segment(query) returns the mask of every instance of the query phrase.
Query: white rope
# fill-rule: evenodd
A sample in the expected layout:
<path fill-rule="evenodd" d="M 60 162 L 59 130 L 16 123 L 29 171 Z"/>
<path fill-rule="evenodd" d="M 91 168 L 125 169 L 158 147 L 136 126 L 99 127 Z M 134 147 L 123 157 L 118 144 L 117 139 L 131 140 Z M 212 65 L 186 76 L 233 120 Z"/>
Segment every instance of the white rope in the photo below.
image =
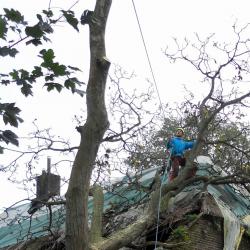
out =
<path fill-rule="evenodd" d="M 166 120 L 165 117 L 165 115 L 162 103 L 159 92 L 155 77 L 154 73 L 150 59 L 147 48 L 146 44 L 141 27 L 139 19 L 134 2 L 134 0 L 132 0 L 132 2 L 135 14 L 139 28 L 142 40 L 147 58 L 150 69 L 155 87 L 157 92 L 158 98 L 160 103 L 160 107 L 163 115 L 164 121 Z M 166 170 L 165 168 L 165 170 L 163 174 L 163 179 L 162 177 L 159 193 L 159 200 L 157 213 L 157 217 L 156 232 L 155 245 L 154 249 L 156 249 L 158 240 L 159 222 L 160 214 L 160 210 L 162 190 L 162 184 L 165 180 L 166 175 L 167 177 Z M 168 164 L 170 164 L 170 153 L 168 159 Z M 166 169 L 167 167 L 168 169 L 168 165 L 167 165 Z"/>

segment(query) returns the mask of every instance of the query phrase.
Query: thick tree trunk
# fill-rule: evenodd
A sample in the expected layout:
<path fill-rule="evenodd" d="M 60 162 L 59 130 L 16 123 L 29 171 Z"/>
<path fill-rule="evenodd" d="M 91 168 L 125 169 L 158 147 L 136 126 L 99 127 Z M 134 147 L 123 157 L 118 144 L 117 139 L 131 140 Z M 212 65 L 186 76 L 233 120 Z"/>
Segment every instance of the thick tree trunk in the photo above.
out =
<path fill-rule="evenodd" d="M 110 63 L 106 58 L 105 45 L 105 31 L 106 23 L 110 7 L 111 7 L 111 0 L 97 0 L 95 10 L 88 15 L 88 22 L 90 29 L 90 52 L 91 56 L 90 61 L 90 70 L 86 96 L 87 100 L 87 120 L 84 126 L 78 129 L 81 135 L 80 145 L 74 162 L 70 178 L 69 185 L 66 195 L 66 250 L 84 250 L 89 249 L 88 211 L 88 197 L 91 174 L 98 150 L 104 134 L 109 124 L 105 104 L 105 89 L 107 76 Z"/>

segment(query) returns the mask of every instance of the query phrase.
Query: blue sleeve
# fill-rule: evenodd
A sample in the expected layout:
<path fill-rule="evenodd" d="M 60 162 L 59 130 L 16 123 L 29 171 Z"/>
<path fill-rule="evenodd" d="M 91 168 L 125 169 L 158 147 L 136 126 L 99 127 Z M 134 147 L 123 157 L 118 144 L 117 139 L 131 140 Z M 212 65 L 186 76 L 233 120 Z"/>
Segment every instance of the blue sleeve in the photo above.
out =
<path fill-rule="evenodd" d="M 193 147 L 195 143 L 195 141 L 190 141 L 192 142 L 185 142 L 185 149 L 189 149 L 193 148 Z"/>

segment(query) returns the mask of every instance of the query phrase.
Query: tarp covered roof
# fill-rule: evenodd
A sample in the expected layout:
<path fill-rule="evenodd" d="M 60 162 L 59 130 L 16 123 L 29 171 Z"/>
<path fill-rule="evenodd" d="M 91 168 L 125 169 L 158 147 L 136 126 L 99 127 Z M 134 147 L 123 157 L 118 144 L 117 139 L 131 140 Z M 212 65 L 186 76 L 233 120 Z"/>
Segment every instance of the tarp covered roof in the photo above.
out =
<path fill-rule="evenodd" d="M 44 207 L 38 211 L 31 217 L 27 212 L 30 206 L 30 203 L 11 208 L 0 215 L 0 248 L 18 243 L 29 239 L 47 234 L 45 229 L 48 228 L 50 219 L 48 210 Z M 243 224 L 241 223 L 249 224 L 250 206 L 249 193 L 235 185 L 223 184 L 214 186 L 210 184 L 208 187 L 208 191 L 215 199 L 222 212 L 224 219 L 229 222 L 226 226 L 233 225 L 229 223 Z M 107 211 L 107 210 L 115 207 L 121 211 L 140 201 L 142 201 L 148 198 L 148 194 L 134 185 L 128 185 L 134 177 L 145 187 L 149 187 L 151 184 L 156 172 L 160 168 L 149 168 L 151 169 L 144 170 L 135 176 L 126 176 L 112 186 L 104 195 L 104 210 Z M 209 157 L 203 156 L 197 157 L 198 167 L 197 175 L 222 175 L 223 173 L 219 167 L 213 165 Z M 58 231 L 64 228 L 65 214 L 64 206 L 53 206 L 53 218 L 52 229 Z M 184 190 L 184 193 L 195 188 L 199 190 L 200 185 L 197 183 L 188 187 Z M 92 197 L 90 197 L 88 207 L 91 213 L 93 205 L 92 201 Z M 225 244 L 229 244 L 226 240 L 228 237 L 232 237 L 232 235 L 224 235 Z M 234 233 L 238 232 L 239 225 L 234 231 Z M 163 177 L 165 183 L 168 179 Z"/>

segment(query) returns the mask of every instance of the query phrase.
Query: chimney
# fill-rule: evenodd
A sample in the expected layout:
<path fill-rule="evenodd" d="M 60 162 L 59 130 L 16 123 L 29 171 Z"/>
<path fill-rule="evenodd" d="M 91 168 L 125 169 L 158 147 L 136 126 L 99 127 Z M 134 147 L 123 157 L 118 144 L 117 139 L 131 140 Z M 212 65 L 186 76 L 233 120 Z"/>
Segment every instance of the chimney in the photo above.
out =
<path fill-rule="evenodd" d="M 36 199 L 41 200 L 45 199 L 58 195 L 60 195 L 60 176 L 51 173 L 51 158 L 49 157 L 47 157 L 47 172 L 43 170 L 42 175 L 41 175 L 36 178 L 37 186 L 37 193 L 36 191 L 37 196 Z"/>

